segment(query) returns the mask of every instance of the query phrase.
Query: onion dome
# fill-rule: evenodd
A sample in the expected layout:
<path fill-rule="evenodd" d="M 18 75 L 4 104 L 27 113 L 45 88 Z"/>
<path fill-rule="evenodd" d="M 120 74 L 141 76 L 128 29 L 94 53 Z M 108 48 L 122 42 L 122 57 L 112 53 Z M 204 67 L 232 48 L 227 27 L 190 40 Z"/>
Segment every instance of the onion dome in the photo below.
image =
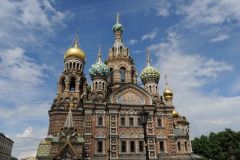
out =
<path fill-rule="evenodd" d="M 74 39 L 74 41 L 72 47 L 67 50 L 64 55 L 64 59 L 68 58 L 69 57 L 73 57 L 78 58 L 82 60 L 85 60 L 86 54 L 85 56 L 85 52 L 79 47 L 79 40 L 77 34 L 76 35 Z"/>
<path fill-rule="evenodd" d="M 116 31 L 120 31 L 123 32 L 123 26 L 120 22 L 120 17 L 118 12 L 116 20 L 116 24 L 112 27 L 114 34 Z"/>
<path fill-rule="evenodd" d="M 147 65 L 142 71 L 140 77 L 143 83 L 145 84 L 149 81 L 153 81 L 158 84 L 160 77 L 160 72 L 155 68 L 151 66 L 150 61 L 149 51 L 146 53 L 148 53 L 147 60 Z"/>
<path fill-rule="evenodd" d="M 174 118 L 175 118 L 179 117 L 179 113 L 174 109 L 172 113 Z"/>
<path fill-rule="evenodd" d="M 165 74 L 165 82 L 166 80 L 165 84 L 165 88 L 163 94 L 163 95 L 165 99 L 173 99 L 173 93 L 171 89 L 169 87 L 167 81 L 167 77 Z"/>
<path fill-rule="evenodd" d="M 97 61 L 95 64 L 93 64 L 89 70 L 90 75 L 91 77 L 100 76 L 107 78 L 110 72 L 110 70 L 108 66 L 102 62 L 102 55 L 100 47 L 99 48 L 99 49 Z"/>

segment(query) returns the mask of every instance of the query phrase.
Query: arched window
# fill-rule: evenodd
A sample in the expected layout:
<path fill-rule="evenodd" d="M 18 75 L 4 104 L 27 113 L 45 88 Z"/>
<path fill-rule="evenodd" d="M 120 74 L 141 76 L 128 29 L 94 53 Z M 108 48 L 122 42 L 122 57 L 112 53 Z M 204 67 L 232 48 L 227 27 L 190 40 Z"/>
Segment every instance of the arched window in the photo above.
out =
<path fill-rule="evenodd" d="M 114 73 L 113 68 L 110 68 L 109 81 L 109 83 L 113 83 Z"/>
<path fill-rule="evenodd" d="M 70 61 L 70 70 L 72 67 L 72 63 Z"/>
<path fill-rule="evenodd" d="M 76 64 L 77 63 L 73 62 L 73 69 L 75 69 Z"/>
<path fill-rule="evenodd" d="M 101 89 L 102 83 L 100 80 L 99 84 L 98 89 Z"/>
<path fill-rule="evenodd" d="M 105 82 L 103 82 L 102 87 L 103 91 L 105 88 Z"/>
<path fill-rule="evenodd" d="M 132 82 L 134 82 L 134 75 L 135 73 L 133 69 L 132 68 L 131 75 Z"/>
<path fill-rule="evenodd" d="M 188 150 L 187 141 L 185 141 L 185 150 L 187 153 Z"/>
<path fill-rule="evenodd" d="M 99 83 L 95 82 L 95 89 L 98 89 L 98 84 Z"/>
<path fill-rule="evenodd" d="M 75 91 L 75 81 L 76 81 L 74 77 L 72 77 L 70 83 L 70 91 L 73 92 Z"/>
<path fill-rule="evenodd" d="M 65 89 L 65 78 L 62 78 L 61 83 L 61 91 L 62 93 Z"/>
<path fill-rule="evenodd" d="M 77 69 L 79 69 L 79 63 L 77 63 Z"/>
<path fill-rule="evenodd" d="M 182 143 L 178 142 L 178 151 L 181 151 L 181 144 Z"/>
<path fill-rule="evenodd" d="M 152 89 L 150 84 L 149 88 L 149 92 L 152 92 Z"/>
<path fill-rule="evenodd" d="M 121 66 L 120 71 L 121 82 L 125 82 L 125 80 L 126 74 L 125 76 L 126 72 L 126 70 L 123 66 L 122 68 Z"/>

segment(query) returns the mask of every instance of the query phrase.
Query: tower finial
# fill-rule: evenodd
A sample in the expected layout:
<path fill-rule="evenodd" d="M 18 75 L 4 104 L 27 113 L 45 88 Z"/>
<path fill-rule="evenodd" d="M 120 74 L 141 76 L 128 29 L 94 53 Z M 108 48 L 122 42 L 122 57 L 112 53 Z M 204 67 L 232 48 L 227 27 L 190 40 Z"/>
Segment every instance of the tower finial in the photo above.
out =
<path fill-rule="evenodd" d="M 167 76 L 166 73 L 164 77 L 165 79 L 165 85 L 168 86 Z"/>
<path fill-rule="evenodd" d="M 101 62 L 102 60 L 101 61 L 102 57 L 102 50 L 100 44 L 99 46 L 98 55 L 97 62 Z"/>
<path fill-rule="evenodd" d="M 119 12 L 117 12 L 116 23 L 120 23 L 120 16 Z"/>
<path fill-rule="evenodd" d="M 146 50 L 147 54 L 147 66 L 150 66 L 151 64 L 150 55 L 150 51 L 147 47 L 147 52 Z"/>
<path fill-rule="evenodd" d="M 70 105 L 68 114 L 65 122 L 64 127 L 65 127 L 69 128 L 74 127 L 73 120 L 73 118 L 71 110 L 73 106 L 72 102 Z"/>
<path fill-rule="evenodd" d="M 79 48 L 79 42 L 78 33 L 76 31 L 73 43 L 73 47 Z"/>

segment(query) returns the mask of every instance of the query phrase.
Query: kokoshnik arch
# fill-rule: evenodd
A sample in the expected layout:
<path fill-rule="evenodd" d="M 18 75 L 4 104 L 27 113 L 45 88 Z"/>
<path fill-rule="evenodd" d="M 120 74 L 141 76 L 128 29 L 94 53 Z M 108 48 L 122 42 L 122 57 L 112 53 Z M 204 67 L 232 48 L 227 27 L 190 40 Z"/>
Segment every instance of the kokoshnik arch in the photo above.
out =
<path fill-rule="evenodd" d="M 86 54 L 79 46 L 79 41 L 77 35 L 74 39 L 72 47 L 67 50 L 64 55 L 64 69 L 58 80 L 58 85 L 57 94 L 49 111 L 49 126 L 48 135 L 39 145 L 37 153 L 37 159 L 41 160 L 46 159 L 76 159 L 103 160 L 107 159 L 126 160 L 132 160 L 136 159 L 141 160 L 145 159 L 146 150 L 144 146 L 148 145 L 148 151 L 149 159 L 192 159 L 192 150 L 191 143 L 189 139 L 189 123 L 185 117 L 178 114 L 172 102 L 173 98 L 173 93 L 169 87 L 166 80 L 164 88 L 163 95 L 159 95 L 159 88 L 158 83 L 160 79 L 160 72 L 151 65 L 149 51 L 147 55 L 147 65 L 142 71 L 140 77 L 144 87 L 137 85 L 137 74 L 134 61 L 131 57 L 129 50 L 123 43 L 123 28 L 118 15 L 115 23 L 112 29 L 115 37 L 113 45 L 108 51 L 108 56 L 104 64 L 102 60 L 102 52 L 100 47 L 99 49 L 96 63 L 92 65 L 89 71 L 92 81 L 91 85 L 87 84 L 87 80 L 85 76 L 84 69 Z M 147 145 L 144 140 L 144 131 L 141 123 L 140 114 L 143 110 L 149 114 L 146 125 Z"/>

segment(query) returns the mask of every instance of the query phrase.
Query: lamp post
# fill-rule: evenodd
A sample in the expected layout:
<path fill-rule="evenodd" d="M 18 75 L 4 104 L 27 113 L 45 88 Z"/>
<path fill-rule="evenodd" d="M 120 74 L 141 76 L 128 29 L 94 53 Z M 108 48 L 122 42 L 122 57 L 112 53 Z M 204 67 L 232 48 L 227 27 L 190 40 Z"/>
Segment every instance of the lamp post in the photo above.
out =
<path fill-rule="evenodd" d="M 140 118 L 142 126 L 143 124 L 144 136 L 145 147 L 146 153 L 146 160 L 149 160 L 149 155 L 147 142 L 148 140 L 147 133 L 146 129 L 148 128 L 146 128 L 147 124 L 148 118 L 149 113 L 144 110 L 140 113 Z"/>

